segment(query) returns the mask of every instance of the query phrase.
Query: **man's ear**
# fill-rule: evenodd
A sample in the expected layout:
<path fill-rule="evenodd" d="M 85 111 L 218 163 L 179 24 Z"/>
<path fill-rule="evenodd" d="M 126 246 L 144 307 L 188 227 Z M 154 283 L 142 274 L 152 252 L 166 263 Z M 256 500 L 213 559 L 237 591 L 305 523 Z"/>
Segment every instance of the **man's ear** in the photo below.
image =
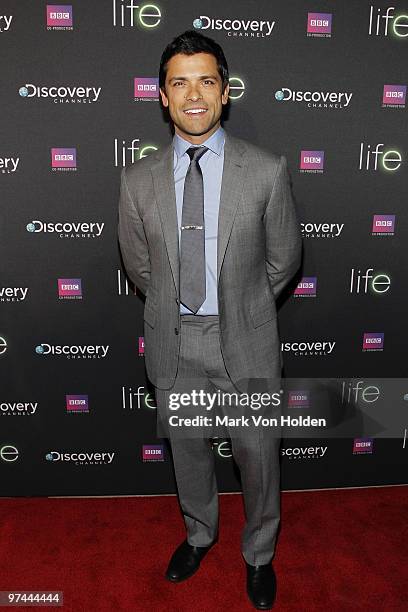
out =
<path fill-rule="evenodd" d="M 223 105 L 227 104 L 228 100 L 229 93 L 230 87 L 228 82 L 222 94 L 222 103 Z"/>
<path fill-rule="evenodd" d="M 159 89 L 162 102 L 163 106 L 167 108 L 169 104 L 168 101 L 168 99 L 164 90 L 164 89 L 161 88 Z"/>

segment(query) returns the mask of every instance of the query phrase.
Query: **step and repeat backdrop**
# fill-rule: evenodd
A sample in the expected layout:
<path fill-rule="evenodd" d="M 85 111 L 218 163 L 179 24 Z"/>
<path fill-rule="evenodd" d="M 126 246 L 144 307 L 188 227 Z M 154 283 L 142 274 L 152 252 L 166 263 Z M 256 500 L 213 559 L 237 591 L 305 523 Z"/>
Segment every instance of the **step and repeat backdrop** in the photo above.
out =
<path fill-rule="evenodd" d="M 396 402 L 407 408 L 392 436 L 288 438 L 282 442 L 282 486 L 285 490 L 407 483 L 408 384 L 406 350 L 407 275 L 407 116 L 408 2 L 282 1 L 205 1 L 81 0 L 67 4 L 48 4 L 40 0 L 2 1 L 0 19 L 1 76 L 0 155 L 1 214 L 0 231 L 1 274 L 0 279 L 0 496 L 155 494 L 176 492 L 170 452 L 165 440 L 156 438 L 155 399 L 144 370 L 143 301 L 125 275 L 117 242 L 117 224 L 120 170 L 168 143 L 172 132 L 159 102 L 158 79 L 159 58 L 166 44 L 179 33 L 193 28 L 215 39 L 224 49 L 230 68 L 230 102 L 222 124 L 228 132 L 287 157 L 304 243 L 303 266 L 278 311 L 285 377 L 336 378 L 343 387 L 342 402 L 382 403 L 382 411 L 392 413 Z M 240 490 L 238 474 L 231 457 L 229 440 L 213 440 L 220 491 Z M 292 396 L 296 410 L 308 403 L 306 383 Z M 399 394 L 387 397 L 381 380 L 399 379 Z"/>

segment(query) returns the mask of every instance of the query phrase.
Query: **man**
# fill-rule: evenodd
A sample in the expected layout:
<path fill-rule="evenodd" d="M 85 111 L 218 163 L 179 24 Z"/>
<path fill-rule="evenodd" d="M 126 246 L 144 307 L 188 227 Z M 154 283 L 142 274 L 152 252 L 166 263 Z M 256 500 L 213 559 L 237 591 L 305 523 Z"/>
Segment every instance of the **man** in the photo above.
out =
<path fill-rule="evenodd" d="M 277 380 L 282 372 L 275 300 L 300 266 L 301 237 L 288 177 L 286 158 L 266 151 L 232 136 L 221 127 L 221 113 L 228 100 L 228 67 L 221 47 L 211 39 L 193 31 L 187 31 L 173 40 L 165 49 L 161 58 L 159 79 L 161 102 L 170 115 L 175 131 L 172 144 L 122 170 L 118 234 L 124 262 L 129 277 L 146 296 L 144 314 L 145 332 L 145 362 L 148 375 L 155 387 L 158 412 L 165 419 L 171 393 L 191 392 L 198 386 L 206 391 L 248 389 L 248 381 Z M 279 468 L 279 439 L 263 427 L 253 434 L 232 437 L 233 456 L 240 469 L 247 521 L 242 536 L 242 551 L 247 571 L 247 594 L 257 609 L 270 609 L 275 601 L 276 581 L 272 564 L 280 515 Z M 198 570 L 201 561 L 216 541 L 218 529 L 218 498 L 214 470 L 214 457 L 208 435 L 175 437 L 169 432 L 179 497 L 187 532 L 186 540 L 175 550 L 165 576 L 175 582 L 186 579 Z"/>

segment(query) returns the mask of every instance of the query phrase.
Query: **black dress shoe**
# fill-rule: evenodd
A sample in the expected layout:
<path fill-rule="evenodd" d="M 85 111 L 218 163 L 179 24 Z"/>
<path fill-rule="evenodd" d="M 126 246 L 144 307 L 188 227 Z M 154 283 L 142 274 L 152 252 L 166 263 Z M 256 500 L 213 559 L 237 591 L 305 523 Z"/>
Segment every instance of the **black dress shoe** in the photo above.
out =
<path fill-rule="evenodd" d="M 167 579 L 173 582 L 178 582 L 186 579 L 193 575 L 199 568 L 201 561 L 212 546 L 213 544 L 206 547 L 198 547 L 190 545 L 186 539 L 176 550 L 173 554 L 165 575 Z"/>
<path fill-rule="evenodd" d="M 249 599 L 256 609 L 263 610 L 267 610 L 272 608 L 276 597 L 276 577 L 271 563 L 263 565 L 253 566 L 246 563 L 247 569 L 247 591 Z"/>

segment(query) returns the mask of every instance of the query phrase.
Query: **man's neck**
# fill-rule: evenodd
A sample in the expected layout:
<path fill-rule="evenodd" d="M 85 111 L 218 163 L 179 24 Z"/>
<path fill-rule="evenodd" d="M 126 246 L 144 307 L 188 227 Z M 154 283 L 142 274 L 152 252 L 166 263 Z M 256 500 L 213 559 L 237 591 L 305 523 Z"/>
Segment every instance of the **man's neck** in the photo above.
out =
<path fill-rule="evenodd" d="M 197 135 L 199 136 L 192 135 L 182 132 L 175 126 L 175 133 L 181 138 L 189 142 L 193 145 L 201 145 L 206 141 L 218 130 L 220 126 L 220 122 L 206 133 L 202 135 Z"/>

